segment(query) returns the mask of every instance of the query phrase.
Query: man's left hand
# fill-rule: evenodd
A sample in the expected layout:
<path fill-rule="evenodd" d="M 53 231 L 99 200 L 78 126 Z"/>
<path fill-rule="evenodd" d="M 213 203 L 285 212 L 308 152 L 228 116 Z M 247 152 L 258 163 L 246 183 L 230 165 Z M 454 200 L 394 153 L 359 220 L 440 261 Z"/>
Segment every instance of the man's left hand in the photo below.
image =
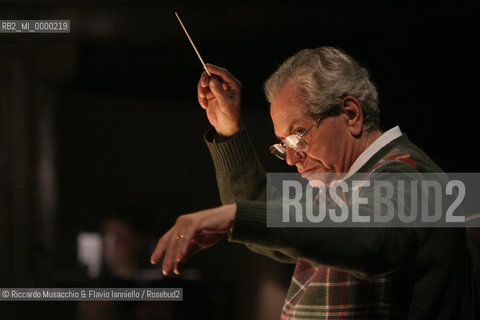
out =
<path fill-rule="evenodd" d="M 174 226 L 166 233 L 161 237 L 151 257 L 151 263 L 156 264 L 163 258 L 162 272 L 166 275 L 170 274 L 172 270 L 177 274 L 181 273 L 183 265 L 192 255 L 202 250 L 210 247 L 219 242 L 223 237 L 232 227 L 236 210 L 236 203 L 184 215 L 178 217 Z"/>

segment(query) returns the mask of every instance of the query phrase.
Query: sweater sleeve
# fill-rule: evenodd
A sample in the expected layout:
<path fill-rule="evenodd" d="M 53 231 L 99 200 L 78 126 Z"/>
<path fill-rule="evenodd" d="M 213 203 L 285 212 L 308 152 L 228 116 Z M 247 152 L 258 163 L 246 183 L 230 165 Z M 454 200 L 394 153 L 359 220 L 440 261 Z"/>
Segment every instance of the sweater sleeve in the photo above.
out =
<path fill-rule="evenodd" d="M 204 139 L 211 154 L 216 172 L 216 177 L 222 204 L 227 204 L 244 200 L 254 201 L 259 205 L 265 204 L 266 198 L 266 178 L 264 169 L 260 163 L 246 130 L 244 129 L 235 136 L 224 142 L 218 143 L 214 142 L 215 130 L 212 128 L 205 134 Z M 272 250 L 266 246 L 259 246 L 252 242 L 241 242 L 254 252 L 265 255 L 275 260 L 286 263 L 295 263 L 296 260 L 276 250 Z M 235 219 L 233 229 L 237 228 L 237 224 L 241 225 L 246 222 L 242 219 Z M 254 212 L 252 214 L 266 215 L 264 211 Z M 229 235 L 228 241 L 232 241 L 232 234 Z"/>
<path fill-rule="evenodd" d="M 315 227 L 287 228 L 280 227 L 266 228 L 266 204 L 253 201 L 239 201 L 234 231 L 231 238 L 231 242 L 245 243 L 273 250 L 282 255 L 295 259 L 301 258 L 319 264 L 350 272 L 361 278 L 365 278 L 395 271 L 405 263 L 414 259 L 416 250 L 425 230 L 418 228 L 342 228 L 338 227 L 328 228 Z"/>
<path fill-rule="evenodd" d="M 266 201 L 266 178 L 264 170 L 259 161 L 246 130 L 244 129 L 236 135 L 224 142 L 218 143 L 212 141 L 216 131 L 212 129 L 205 134 L 204 139 L 210 151 L 215 168 L 218 187 L 222 204 L 227 204 L 232 203 L 240 199 L 249 200 Z"/>

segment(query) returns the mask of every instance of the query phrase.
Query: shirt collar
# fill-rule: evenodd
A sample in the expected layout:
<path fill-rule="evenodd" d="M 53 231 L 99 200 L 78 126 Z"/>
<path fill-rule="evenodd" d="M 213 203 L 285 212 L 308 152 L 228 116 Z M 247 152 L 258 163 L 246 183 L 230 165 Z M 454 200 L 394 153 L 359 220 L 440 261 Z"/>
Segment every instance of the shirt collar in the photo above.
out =
<path fill-rule="evenodd" d="M 373 157 L 377 152 L 389 143 L 402 135 L 402 133 L 399 127 L 400 126 L 396 126 L 385 132 L 378 138 L 367 148 L 366 148 L 354 162 L 346 175 L 343 179 L 345 179 L 349 177 L 358 171 L 361 167 L 367 163 L 369 159 Z"/>

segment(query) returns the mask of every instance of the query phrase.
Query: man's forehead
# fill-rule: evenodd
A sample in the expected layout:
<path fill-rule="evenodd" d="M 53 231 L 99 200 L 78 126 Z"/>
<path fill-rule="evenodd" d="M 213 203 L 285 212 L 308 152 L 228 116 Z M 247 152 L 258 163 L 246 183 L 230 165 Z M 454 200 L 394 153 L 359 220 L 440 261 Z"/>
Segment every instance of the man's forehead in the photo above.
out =
<path fill-rule="evenodd" d="M 307 109 L 300 101 L 298 98 L 296 88 L 293 82 L 288 82 L 279 92 L 271 102 L 270 113 L 274 127 L 276 136 L 279 137 L 284 137 L 290 134 L 294 128 L 296 126 L 304 123 L 310 119 Z"/>

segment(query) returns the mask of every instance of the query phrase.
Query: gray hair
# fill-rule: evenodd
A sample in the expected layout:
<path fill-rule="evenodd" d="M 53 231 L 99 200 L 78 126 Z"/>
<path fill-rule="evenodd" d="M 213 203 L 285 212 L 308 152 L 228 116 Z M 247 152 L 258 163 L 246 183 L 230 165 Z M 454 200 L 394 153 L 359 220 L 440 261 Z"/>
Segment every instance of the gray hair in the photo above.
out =
<path fill-rule="evenodd" d="M 306 49 L 299 52 L 285 61 L 269 78 L 265 83 L 265 94 L 270 103 L 281 89 L 286 85 L 289 80 L 294 80 L 297 86 L 300 101 L 306 106 L 313 117 L 328 113 L 337 107 L 345 96 L 351 95 L 358 99 L 362 107 L 363 115 L 363 127 L 367 130 L 379 128 L 380 120 L 380 111 L 378 107 L 378 91 L 370 79 L 368 70 L 360 65 L 357 61 L 339 49 L 331 47 L 321 47 L 314 49 Z"/>

